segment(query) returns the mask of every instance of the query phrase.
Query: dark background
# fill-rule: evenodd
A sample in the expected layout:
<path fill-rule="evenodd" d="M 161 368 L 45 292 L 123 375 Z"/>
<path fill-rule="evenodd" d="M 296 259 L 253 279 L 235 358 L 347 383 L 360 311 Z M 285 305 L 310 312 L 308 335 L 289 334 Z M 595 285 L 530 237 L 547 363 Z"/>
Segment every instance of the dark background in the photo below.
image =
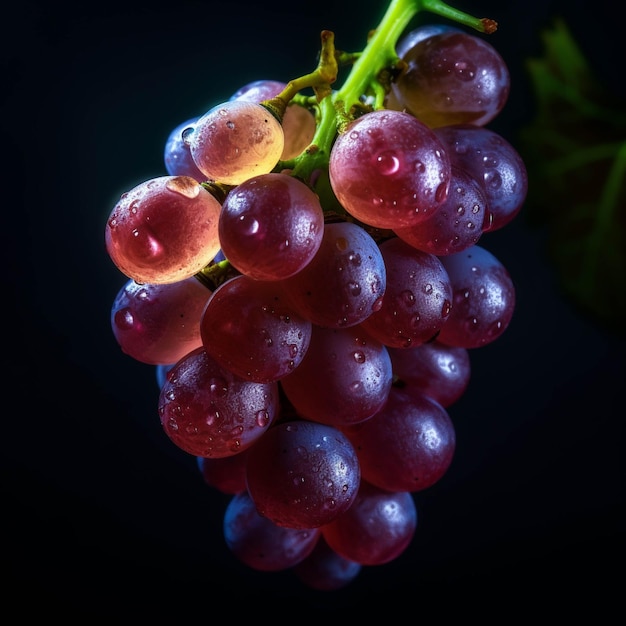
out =
<path fill-rule="evenodd" d="M 305 588 L 289 573 L 255 573 L 235 560 L 223 542 L 221 523 L 228 497 L 208 490 L 197 470 L 195 459 L 175 449 L 161 430 L 156 410 L 158 392 L 154 369 L 124 357 L 114 340 L 109 323 L 110 306 L 125 280 L 106 256 L 103 241 L 105 220 L 121 192 L 150 177 L 165 174 L 162 156 L 165 139 L 174 126 L 225 99 L 245 83 L 264 77 L 285 81 L 315 69 L 321 29 L 334 30 L 338 49 L 358 50 L 384 13 L 386 2 L 213 3 L 179 0 L 170 4 L 123 2 L 71 5 L 27 1 L 3 9 L 1 113 L 2 145 L 2 263 L 5 361 L 2 443 L 3 594 L 23 615 L 37 606 L 49 616 L 99 617 L 189 615 L 211 619 L 218 610 L 236 618 L 244 609 L 295 619 L 316 610 L 403 609 L 444 618 L 459 610 L 485 616 L 505 599 L 506 615 L 541 605 L 564 615 L 588 605 L 602 611 L 616 605 L 623 578 L 624 517 L 623 338 L 601 326 L 561 294 L 555 270 L 545 255 L 545 232 L 530 225 L 523 212 L 512 225 L 480 241 L 510 269 L 519 299 L 512 323 L 501 339 L 472 353 L 472 381 L 464 397 L 449 410 L 457 429 L 457 454 L 442 481 L 416 497 L 419 519 L 416 536 L 408 551 L 391 564 L 364 569 L 358 579 L 340 592 L 318 592 Z M 516 131 L 532 116 L 533 104 L 523 60 L 541 51 L 539 32 L 556 14 L 565 16 L 601 79 L 623 96 L 623 52 L 618 52 L 623 33 L 604 2 L 516 2 L 457 2 L 456 7 L 498 20 L 500 28 L 490 39 L 508 63 L 513 79 L 510 103 L 492 127 L 515 144 Z M 293 600 L 301 611 L 285 612 Z"/>

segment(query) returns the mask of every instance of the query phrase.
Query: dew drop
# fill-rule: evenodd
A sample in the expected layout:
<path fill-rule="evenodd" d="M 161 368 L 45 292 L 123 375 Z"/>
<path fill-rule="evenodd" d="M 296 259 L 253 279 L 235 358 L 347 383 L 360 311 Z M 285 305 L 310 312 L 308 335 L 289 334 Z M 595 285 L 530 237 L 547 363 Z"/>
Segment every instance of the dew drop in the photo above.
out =
<path fill-rule="evenodd" d="M 366 360 L 365 353 L 359 350 L 353 353 L 353 358 L 356 363 L 364 363 Z"/>
<path fill-rule="evenodd" d="M 375 158 L 378 165 L 378 171 L 384 175 L 389 175 L 396 174 L 400 168 L 400 159 L 391 151 L 386 151 L 381 153 Z"/>

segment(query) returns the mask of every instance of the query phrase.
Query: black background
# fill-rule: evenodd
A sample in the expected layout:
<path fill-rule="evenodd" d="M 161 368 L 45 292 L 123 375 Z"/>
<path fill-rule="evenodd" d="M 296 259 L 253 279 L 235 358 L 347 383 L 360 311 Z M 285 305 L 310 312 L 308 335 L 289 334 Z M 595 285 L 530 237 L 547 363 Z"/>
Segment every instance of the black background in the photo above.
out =
<path fill-rule="evenodd" d="M 518 304 L 512 323 L 500 340 L 472 353 L 472 382 L 464 397 L 449 410 L 457 429 L 457 452 L 450 470 L 438 484 L 416 496 L 419 520 L 415 539 L 404 555 L 387 565 L 364 569 L 358 579 L 340 592 L 318 592 L 305 588 L 289 573 L 255 573 L 235 560 L 223 542 L 221 523 L 227 497 L 210 491 L 202 481 L 193 458 L 175 449 L 161 430 L 156 411 L 158 389 L 154 369 L 125 358 L 114 340 L 108 320 L 112 301 L 125 280 L 107 257 L 103 244 L 104 222 L 120 194 L 146 178 L 165 174 L 161 153 L 172 127 L 224 100 L 245 83 L 264 77 L 285 81 L 315 69 L 321 29 L 334 30 L 339 49 L 358 50 L 385 10 L 385 2 L 217 3 L 179 0 L 166 6 L 157 3 L 113 2 L 68 6 L 28 1 L 3 9 L 2 72 L 2 250 L 4 357 L 2 455 L 3 594 L 23 613 L 42 608 L 48 616 L 148 618 L 169 615 L 229 619 L 249 610 L 294 620 L 314 610 L 412 610 L 416 616 L 486 615 L 505 606 L 503 616 L 542 606 L 561 614 L 594 605 L 601 612 L 615 605 L 623 579 L 624 499 L 623 430 L 624 341 L 581 313 L 560 292 L 556 275 L 544 252 L 545 233 L 530 226 L 523 212 L 512 225 L 480 241 L 507 266 L 516 285 Z M 509 105 L 492 126 L 515 144 L 515 133 L 531 117 L 533 105 L 523 60 L 540 52 L 539 32 L 556 14 L 565 16 L 601 78 L 623 95 L 619 27 L 600 2 L 516 2 L 457 2 L 456 7 L 498 20 L 500 28 L 490 39 L 508 63 L 514 81 Z"/>

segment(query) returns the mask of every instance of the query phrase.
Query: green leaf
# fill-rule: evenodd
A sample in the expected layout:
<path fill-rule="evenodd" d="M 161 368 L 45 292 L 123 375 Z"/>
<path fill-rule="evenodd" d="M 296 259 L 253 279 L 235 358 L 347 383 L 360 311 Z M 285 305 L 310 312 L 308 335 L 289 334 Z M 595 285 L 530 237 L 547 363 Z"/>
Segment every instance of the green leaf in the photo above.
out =
<path fill-rule="evenodd" d="M 582 310 L 593 317 L 596 322 L 619 333 L 626 331 L 626 104 L 610 94 L 598 81 L 564 22 L 557 18 L 553 28 L 543 33 L 544 57 L 527 60 L 527 68 L 534 92 L 535 116 L 519 133 L 519 151 L 527 166 L 530 183 L 525 213 L 531 225 L 547 228 L 549 258 L 555 265 L 563 292 Z"/>

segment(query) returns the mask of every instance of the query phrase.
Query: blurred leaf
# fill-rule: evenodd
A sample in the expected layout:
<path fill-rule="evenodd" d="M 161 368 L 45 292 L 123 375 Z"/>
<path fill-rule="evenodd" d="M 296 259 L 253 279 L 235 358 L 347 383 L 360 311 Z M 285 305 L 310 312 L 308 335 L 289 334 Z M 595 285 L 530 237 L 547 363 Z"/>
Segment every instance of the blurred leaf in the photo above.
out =
<path fill-rule="evenodd" d="M 543 32 L 544 57 L 526 61 L 535 99 L 535 115 L 520 132 L 519 150 L 528 168 L 529 184 L 526 214 L 531 225 L 547 227 L 548 253 L 557 270 L 563 292 L 582 310 L 599 324 L 624 334 L 626 322 L 626 104 L 610 94 L 595 78 L 593 72 L 563 21 L 556 19 L 553 29 Z"/>

